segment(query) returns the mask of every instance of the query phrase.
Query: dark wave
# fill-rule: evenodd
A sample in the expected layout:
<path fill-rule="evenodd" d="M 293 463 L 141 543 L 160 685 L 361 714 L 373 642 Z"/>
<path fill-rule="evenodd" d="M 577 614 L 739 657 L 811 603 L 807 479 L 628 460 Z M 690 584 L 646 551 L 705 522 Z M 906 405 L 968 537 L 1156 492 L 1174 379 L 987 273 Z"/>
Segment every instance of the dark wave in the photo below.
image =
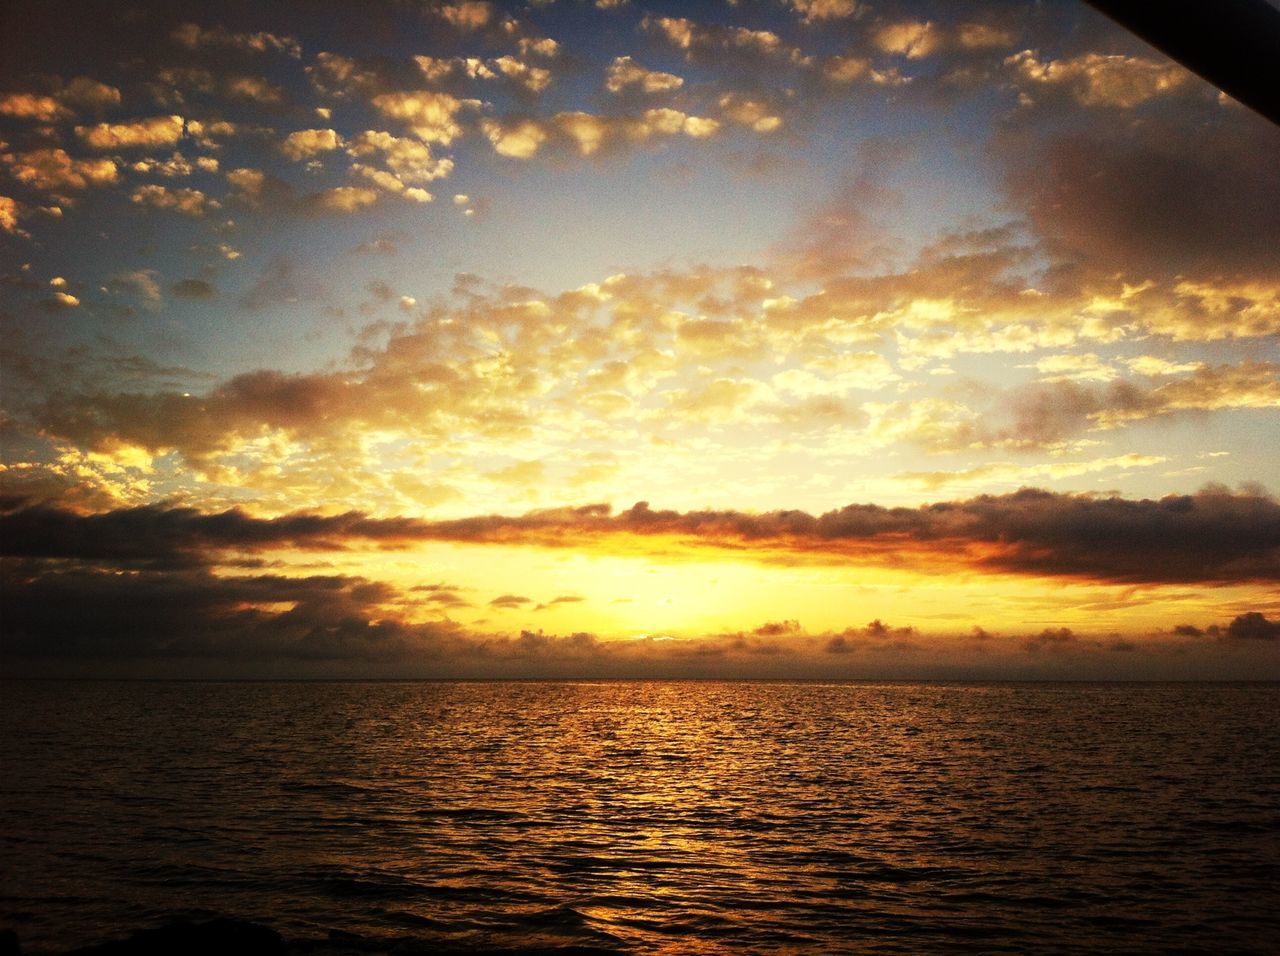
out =
<path fill-rule="evenodd" d="M 646 682 L 554 684 L 7 684 L 1 697 L 0 922 L 27 953 L 198 953 L 200 933 L 234 956 L 283 947 L 288 954 L 492 952 L 778 953 L 1273 952 L 1280 930 L 1280 688 L 1273 685 L 937 685 Z"/>

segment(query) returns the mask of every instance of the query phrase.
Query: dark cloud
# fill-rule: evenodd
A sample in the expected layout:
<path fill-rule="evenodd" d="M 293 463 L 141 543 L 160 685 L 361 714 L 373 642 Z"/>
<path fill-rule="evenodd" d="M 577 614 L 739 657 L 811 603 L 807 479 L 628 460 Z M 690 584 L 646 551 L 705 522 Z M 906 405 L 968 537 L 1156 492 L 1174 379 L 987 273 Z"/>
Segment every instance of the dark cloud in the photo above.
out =
<path fill-rule="evenodd" d="M 525 596 L 510 594 L 505 594 L 495 598 L 489 602 L 490 606 L 496 608 L 515 609 L 532 603 L 532 599 Z"/>
<path fill-rule="evenodd" d="M 537 604 L 534 609 L 536 611 L 544 610 L 559 605 L 575 603 L 580 603 L 586 600 L 584 597 L 575 595 L 562 595 L 556 597 L 549 601 Z"/>
<path fill-rule="evenodd" d="M 1070 132 L 1014 148 L 1009 180 L 1012 195 L 1055 256 L 1095 275 L 1125 274 L 1131 281 L 1185 275 L 1280 275 L 1274 237 L 1280 236 L 1280 162 L 1280 130 L 1253 114 L 1236 108 L 1222 107 L 1208 120 L 1199 111 L 1181 119 L 1152 119 L 1111 123 L 1085 131 Z"/>
<path fill-rule="evenodd" d="M 402 656 L 407 650 L 403 625 L 374 620 L 369 608 L 392 595 L 388 587 L 362 579 L 333 576 L 290 578 L 274 575 L 232 578 L 216 576 L 204 568 L 139 574 L 87 569 L 48 570 L 25 564 L 8 567 L 1 581 L 5 656 L 110 660 L 181 658 L 217 658 L 257 661 L 279 659 L 318 660 L 328 659 L 355 660 Z"/>
<path fill-rule="evenodd" d="M 290 304 L 298 302 L 301 297 L 301 293 L 293 263 L 287 258 L 277 257 L 264 270 L 252 288 L 244 295 L 243 302 L 245 307 L 254 310 L 260 310 L 278 304 Z"/>
<path fill-rule="evenodd" d="M 171 291 L 180 298 L 193 299 L 210 299 L 216 296 L 216 291 L 213 285 L 205 280 L 190 278 L 178 281 L 171 286 Z"/>
<path fill-rule="evenodd" d="M 1248 612 L 1233 619 L 1226 629 L 1226 635 L 1230 638 L 1258 640 L 1273 640 L 1280 639 L 1280 620 L 1272 621 L 1259 612 Z"/>
<path fill-rule="evenodd" d="M 1085 383 L 1068 380 L 1032 382 L 999 395 L 991 416 L 980 425 L 964 426 L 951 439 L 956 448 L 980 444 L 1032 448 L 1049 446 L 1092 430 L 1112 428 L 1128 423 L 1234 408 L 1259 407 L 1280 402 L 1280 364 L 1247 360 L 1238 365 L 1204 366 L 1186 375 L 1156 384 L 1144 379 L 1122 379 L 1104 384 Z M 1003 417 L 1009 424 L 998 424 Z"/>
<path fill-rule="evenodd" d="M 1071 577 L 1122 582 L 1280 581 L 1280 504 L 1265 494 L 1207 488 L 1199 493 L 1155 500 L 1054 493 L 1033 489 L 911 508 L 852 505 L 817 516 L 797 510 L 752 514 L 734 511 L 657 512 L 643 502 L 616 515 L 605 505 L 535 511 L 519 517 L 485 516 L 443 521 L 370 517 L 358 511 L 336 516 L 297 514 L 271 519 L 255 518 L 237 510 L 207 515 L 192 509 L 151 506 L 84 516 L 49 506 L 24 507 L 0 516 L 0 541 L 11 556 L 108 560 L 172 560 L 220 549 L 247 551 L 277 547 L 342 548 L 364 541 L 407 545 L 415 541 L 514 542 L 550 547 L 575 547 L 611 535 L 676 537 L 694 546 L 731 549 L 742 556 L 766 561 L 891 562 L 949 571 L 965 566 L 995 572 Z M 495 606 L 514 606 L 532 601 L 510 593 L 494 600 Z"/>
<path fill-rule="evenodd" d="M 1237 637 L 1269 639 L 1203 643 L 1173 654 L 1160 640 L 1126 640 L 1049 629 L 1035 635 L 922 634 L 878 621 L 836 632 L 809 633 L 795 621 L 769 622 L 751 630 L 678 638 L 661 635 L 610 641 L 585 632 L 558 635 L 527 629 L 511 635 L 480 632 L 449 621 L 409 622 L 399 614 L 395 589 L 357 577 L 316 575 L 295 578 L 272 574 L 234 576 L 199 567 L 131 574 L 21 560 L 7 562 L 0 577 L 0 604 L 5 608 L 0 654 L 9 675 L 90 675 L 554 677 L 829 677 L 1153 676 L 1255 675 L 1275 662 L 1265 656 L 1274 646 L 1278 624 L 1248 613 L 1231 624 Z M 1116 662 L 1116 649 L 1129 649 L 1124 665 Z"/>
<path fill-rule="evenodd" d="M 1078 639 L 1072 629 L 1064 627 L 1058 628 L 1046 628 L 1037 634 L 1024 638 L 1022 642 L 1024 648 L 1033 653 L 1047 652 L 1056 653 L 1076 643 Z"/>
<path fill-rule="evenodd" d="M 884 263 L 894 250 L 886 244 L 884 222 L 902 203 L 903 197 L 891 187 L 892 175 L 911 156 L 911 148 L 906 142 L 874 138 L 863 145 L 857 167 L 833 194 L 804 216 L 778 254 L 803 278 L 828 277 L 852 268 Z"/>
<path fill-rule="evenodd" d="M 1262 641 L 1280 640 L 1280 620 L 1272 621 L 1260 612 L 1252 611 L 1238 615 L 1226 627 L 1214 624 L 1204 628 L 1189 624 L 1178 625 L 1171 630 L 1174 635 L 1185 637 L 1205 637 L 1219 639 L 1228 639 Z"/>

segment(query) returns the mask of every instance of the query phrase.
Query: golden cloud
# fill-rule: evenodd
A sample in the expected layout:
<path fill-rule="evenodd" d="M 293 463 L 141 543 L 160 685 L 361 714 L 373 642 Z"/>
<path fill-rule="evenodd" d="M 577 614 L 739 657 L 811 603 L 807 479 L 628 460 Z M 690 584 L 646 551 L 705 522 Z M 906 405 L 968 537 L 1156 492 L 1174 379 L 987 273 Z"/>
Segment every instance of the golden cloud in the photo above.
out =
<path fill-rule="evenodd" d="M 336 150 L 342 145 L 342 138 L 334 129 L 307 129 L 292 132 L 281 142 L 280 149 L 283 154 L 294 161 L 309 159 L 321 153 Z"/>
<path fill-rule="evenodd" d="M 354 157 L 367 158 L 381 154 L 383 162 L 403 182 L 424 183 L 449 176 L 455 166 L 451 158 L 436 158 L 428 144 L 413 139 L 397 137 L 387 132 L 368 130 L 351 137 L 347 144 L 347 153 Z"/>
<path fill-rule="evenodd" d="M 684 79 L 676 75 L 659 71 L 649 70 L 628 56 L 619 56 L 611 62 L 606 71 L 606 87 L 610 92 L 619 93 L 630 88 L 636 88 L 645 93 L 673 92 L 683 86 Z"/>
<path fill-rule="evenodd" d="M 1032 87 L 1058 88 L 1066 90 L 1080 105 L 1131 109 L 1158 97 L 1176 92 L 1186 85 L 1192 76 L 1183 67 L 1171 62 L 1154 60 L 1142 57 L 1088 53 L 1070 59 L 1041 60 L 1034 51 L 1025 50 L 1006 59 L 1004 64 L 1021 80 Z"/>
<path fill-rule="evenodd" d="M 801 15 L 803 22 L 810 24 L 828 20 L 841 19 L 847 18 L 861 13 L 862 7 L 859 0 L 791 0 L 791 5 L 794 10 Z"/>
<path fill-rule="evenodd" d="M 548 137 L 548 132 L 541 123 L 531 119 L 526 119 L 504 122 L 494 119 L 486 118 L 481 121 L 481 128 L 499 155 L 520 159 L 528 159 L 533 157 Z"/>
<path fill-rule="evenodd" d="M 361 187 L 341 186 L 321 191 L 308 198 L 312 208 L 320 211 L 347 214 L 355 213 L 374 204 L 380 195 L 374 190 Z"/>
<path fill-rule="evenodd" d="M 18 224 L 20 212 L 20 208 L 18 204 L 12 197 L 0 196 L 0 230 L 10 234 L 21 234 Z"/>
<path fill-rule="evenodd" d="M 495 14 L 494 6 L 486 0 L 463 0 L 460 2 L 443 4 L 433 11 L 443 19 L 461 31 L 470 32 L 482 29 L 493 21 Z"/>
<path fill-rule="evenodd" d="M 133 203 L 160 209 L 173 211 L 192 217 L 202 217 L 211 209 L 219 208 L 218 201 L 209 199 L 201 190 L 186 188 L 171 188 L 155 184 L 147 184 L 136 188 L 131 194 L 130 198 Z"/>
<path fill-rule="evenodd" d="M 422 142 L 448 145 L 463 132 L 455 117 L 466 105 L 474 105 L 474 101 L 462 101 L 448 94 L 422 90 L 423 91 L 389 93 L 376 96 L 372 99 L 373 106 L 386 116 L 403 121 Z"/>
<path fill-rule="evenodd" d="M 115 162 L 109 158 L 91 159 L 74 159 L 61 148 L 50 148 L 15 154 L 9 153 L 0 154 L 0 159 L 9 167 L 10 173 L 18 181 L 43 191 L 82 190 L 92 185 L 108 185 L 116 182 L 120 176 Z"/>
<path fill-rule="evenodd" d="M 68 116 L 70 111 L 55 97 L 31 93 L 17 92 L 0 96 L 0 114 L 15 119 L 22 119 L 45 123 L 51 123 Z"/>
<path fill-rule="evenodd" d="M 944 40 L 941 30 L 930 22 L 909 20 L 882 25 L 872 33 L 872 40 L 874 47 L 882 52 L 899 55 L 909 59 L 924 59 L 942 48 Z"/>
<path fill-rule="evenodd" d="M 101 150 L 175 145 L 184 134 L 184 121 L 180 115 L 152 117 L 122 124 L 101 123 L 91 127 L 78 126 L 74 129 L 78 137 L 89 147 Z"/>

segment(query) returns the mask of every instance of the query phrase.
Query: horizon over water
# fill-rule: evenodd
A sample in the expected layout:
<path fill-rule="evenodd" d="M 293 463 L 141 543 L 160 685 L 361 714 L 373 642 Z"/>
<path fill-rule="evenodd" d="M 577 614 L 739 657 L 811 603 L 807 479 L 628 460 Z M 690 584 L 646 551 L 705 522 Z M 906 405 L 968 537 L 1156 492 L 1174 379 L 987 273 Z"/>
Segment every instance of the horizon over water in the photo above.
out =
<path fill-rule="evenodd" d="M 660 953 L 771 952 L 1274 952 L 1280 921 L 1280 685 L 1275 683 L 691 680 L 358 681 L 4 681 L 0 712 L 0 929 L 16 932 L 24 953 L 67 952 L 182 920 L 237 919 L 278 931 L 291 952 L 547 951 Z"/>

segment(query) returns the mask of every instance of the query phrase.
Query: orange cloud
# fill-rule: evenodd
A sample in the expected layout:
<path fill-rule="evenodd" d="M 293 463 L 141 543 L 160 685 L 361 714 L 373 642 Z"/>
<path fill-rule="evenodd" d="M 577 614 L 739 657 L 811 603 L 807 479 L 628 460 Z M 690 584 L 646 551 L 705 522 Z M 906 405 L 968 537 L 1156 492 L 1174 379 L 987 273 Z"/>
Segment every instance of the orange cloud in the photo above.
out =
<path fill-rule="evenodd" d="M 642 502 L 618 514 L 601 505 L 534 511 L 519 517 L 485 516 L 439 521 L 400 518 L 378 519 L 354 512 L 331 517 L 303 514 L 257 519 L 238 511 L 204 515 L 193 509 L 140 508 L 83 516 L 55 508 L 31 506 L 0 515 L 6 552 L 19 556 L 124 560 L 135 558 L 169 559 L 221 549 L 244 551 L 281 547 L 340 548 L 362 541 L 405 546 L 414 542 L 439 541 L 586 549 L 635 548 L 669 554 L 683 549 L 724 552 L 745 560 L 881 564 L 945 574 L 963 570 L 1128 583 L 1227 582 L 1280 582 L 1280 504 L 1267 495 L 1210 490 L 1152 501 L 1029 490 L 909 508 L 851 505 L 820 515 L 788 510 L 756 514 L 733 511 L 655 511 Z"/>

